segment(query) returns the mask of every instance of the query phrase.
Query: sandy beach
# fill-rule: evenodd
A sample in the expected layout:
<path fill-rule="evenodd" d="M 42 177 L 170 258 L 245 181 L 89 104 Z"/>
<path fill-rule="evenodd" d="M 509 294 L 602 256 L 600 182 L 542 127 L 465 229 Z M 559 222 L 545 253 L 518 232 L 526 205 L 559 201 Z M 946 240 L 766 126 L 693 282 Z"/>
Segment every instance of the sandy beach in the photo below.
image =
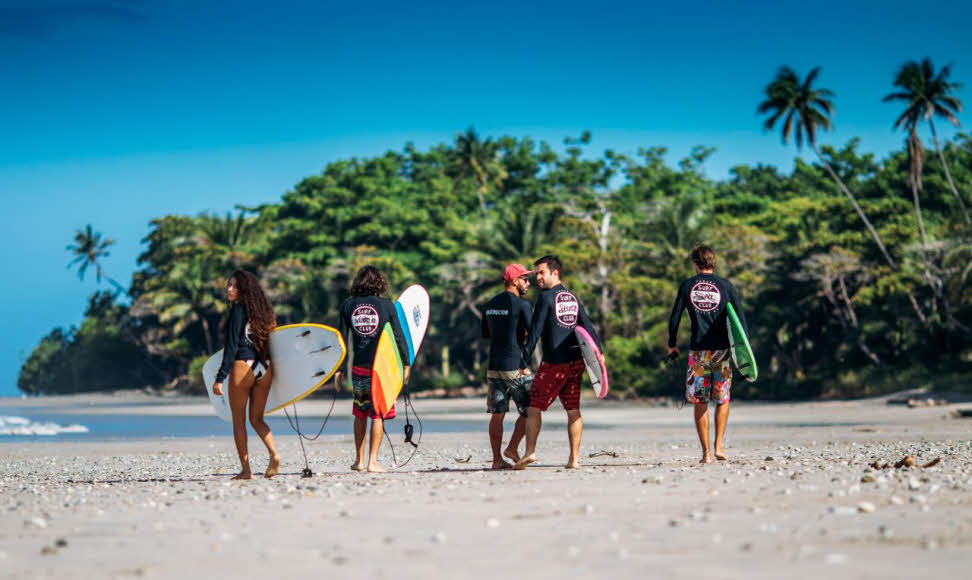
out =
<path fill-rule="evenodd" d="M 584 467 L 576 472 L 561 468 L 567 454 L 564 414 L 557 406 L 546 414 L 536 464 L 524 472 L 485 471 L 489 455 L 482 400 L 420 401 L 422 418 L 468 422 L 467 432 L 427 434 L 410 464 L 386 474 L 351 473 L 351 435 L 326 436 L 306 444 L 314 478 L 300 478 L 303 461 L 295 435 L 276 431 L 284 462 L 281 475 L 271 480 L 229 481 L 238 468 L 228 424 L 225 436 L 154 440 L 8 442 L 0 438 L 0 565 L 3 578 L 162 578 L 223 576 L 423 578 L 434 577 L 494 578 L 511 575 L 541 578 L 593 576 L 691 578 L 902 578 L 964 575 L 972 561 L 972 420 L 953 418 L 952 411 L 970 404 L 911 409 L 879 399 L 800 404 L 734 404 L 726 440 L 730 461 L 701 467 L 690 410 L 585 401 Z M 195 399 L 160 402 L 153 398 L 96 396 L 4 401 L 0 406 L 83 408 L 85 413 L 205 414 L 208 404 Z M 874 469 L 873 461 L 895 463 L 908 454 L 917 459 L 916 467 Z M 254 471 L 265 468 L 265 452 L 257 439 L 250 440 Z M 399 456 L 406 452 L 399 420 L 388 426 Z M 307 405 L 307 415 L 324 413 L 330 401 L 316 400 Z M 387 445 L 381 459 L 392 467 Z"/>

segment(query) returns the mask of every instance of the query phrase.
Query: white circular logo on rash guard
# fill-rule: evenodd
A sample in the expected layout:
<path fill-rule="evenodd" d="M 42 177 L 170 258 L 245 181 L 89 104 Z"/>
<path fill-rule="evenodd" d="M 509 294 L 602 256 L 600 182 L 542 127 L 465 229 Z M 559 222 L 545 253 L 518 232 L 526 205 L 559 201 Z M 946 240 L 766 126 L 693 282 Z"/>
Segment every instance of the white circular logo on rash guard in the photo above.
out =
<path fill-rule="evenodd" d="M 555 315 L 557 320 L 560 325 L 566 328 L 572 328 L 577 324 L 579 312 L 579 303 L 573 294 L 566 292 L 559 292 L 555 298 Z"/>
<path fill-rule="evenodd" d="M 697 282 L 692 288 L 690 292 L 690 300 L 692 304 L 698 311 L 707 312 L 715 310 L 718 306 L 721 299 L 721 295 L 718 289 L 714 284 L 707 282 Z"/>
<path fill-rule="evenodd" d="M 356 333 L 362 336 L 371 336 L 377 333 L 379 322 L 379 316 L 375 308 L 369 305 L 361 305 L 354 310 L 351 316 L 351 323 L 353 328 Z"/>

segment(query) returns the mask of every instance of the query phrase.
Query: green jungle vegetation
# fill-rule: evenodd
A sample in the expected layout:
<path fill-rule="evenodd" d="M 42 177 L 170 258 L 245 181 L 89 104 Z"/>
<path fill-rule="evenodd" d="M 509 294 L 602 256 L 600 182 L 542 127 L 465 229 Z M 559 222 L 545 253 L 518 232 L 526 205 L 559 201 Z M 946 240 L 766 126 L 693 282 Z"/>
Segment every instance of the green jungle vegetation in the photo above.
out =
<path fill-rule="evenodd" d="M 338 160 L 299 182 L 276 203 L 236 209 L 223 215 L 165 215 L 151 221 L 138 268 L 127 286 L 110 278 L 101 265 L 113 242 L 87 225 L 68 248 L 80 278 L 91 270 L 107 287 L 90 297 L 81 327 L 52 330 L 24 361 L 17 384 L 22 393 L 44 394 L 175 385 L 201 394 L 201 363 L 221 346 L 225 280 L 236 267 L 248 268 L 261 277 L 281 323 L 311 321 L 334 325 L 354 272 L 363 264 L 375 264 L 387 274 L 394 295 L 412 283 L 424 284 L 432 296 L 432 321 L 411 381 L 412 390 L 477 386 L 483 382 L 486 343 L 480 339 L 480 305 L 501 289 L 501 270 L 509 262 L 529 263 L 548 252 L 558 254 L 565 263 L 565 284 L 585 303 L 603 338 L 615 397 L 680 395 L 682 371 L 664 367 L 667 319 L 679 281 L 693 274 L 687 253 L 700 241 L 715 247 L 720 262 L 715 272 L 735 282 L 746 308 L 761 379 L 749 384 L 737 377 L 734 393 L 741 398 L 796 399 L 863 396 L 909 388 L 967 389 L 972 372 L 972 230 L 968 208 L 972 187 L 972 137 L 960 132 L 948 143 L 939 140 L 936 122 L 959 126 L 960 106 L 948 66 L 937 70 L 928 59 L 902 64 L 885 99 L 900 105 L 900 116 L 888 122 L 902 134 L 903 148 L 882 159 L 860 150 L 857 139 L 836 147 L 821 142 L 834 114 L 834 93 L 818 86 L 819 68 L 803 76 L 784 66 L 767 86 L 758 110 L 765 128 L 814 155 L 812 164 L 798 158 L 789 174 L 761 164 L 734 167 L 728 180 L 707 179 L 702 168 L 713 149 L 698 147 L 674 166 L 664 163 L 665 148 L 644 148 L 634 156 L 589 150 L 590 134 L 567 139 L 560 150 L 525 137 L 481 137 L 471 128 L 451 141 L 420 151 L 410 144 L 376 158 Z M 687 316 L 679 333 L 683 351 L 689 334 Z M 919 130 L 933 137 L 925 144 Z"/>

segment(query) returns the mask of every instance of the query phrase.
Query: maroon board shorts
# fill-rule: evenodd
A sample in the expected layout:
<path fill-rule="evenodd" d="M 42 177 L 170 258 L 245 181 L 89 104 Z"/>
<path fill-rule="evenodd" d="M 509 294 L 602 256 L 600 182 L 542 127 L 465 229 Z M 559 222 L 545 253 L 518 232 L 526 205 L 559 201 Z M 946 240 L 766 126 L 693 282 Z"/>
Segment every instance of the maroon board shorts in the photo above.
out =
<path fill-rule="evenodd" d="M 355 418 L 366 419 L 370 418 L 373 419 L 380 418 L 374 407 L 372 395 L 372 369 L 363 367 L 354 366 L 352 369 L 352 388 L 353 392 L 352 413 Z M 395 409 L 394 405 L 385 415 L 384 419 L 391 419 L 395 418 Z"/>
<path fill-rule="evenodd" d="M 581 379 L 585 369 L 583 359 L 571 362 L 560 364 L 541 363 L 533 381 L 531 392 L 530 406 L 543 411 L 547 410 L 554 400 L 559 397 L 565 410 L 576 410 L 580 408 L 580 393 Z"/>

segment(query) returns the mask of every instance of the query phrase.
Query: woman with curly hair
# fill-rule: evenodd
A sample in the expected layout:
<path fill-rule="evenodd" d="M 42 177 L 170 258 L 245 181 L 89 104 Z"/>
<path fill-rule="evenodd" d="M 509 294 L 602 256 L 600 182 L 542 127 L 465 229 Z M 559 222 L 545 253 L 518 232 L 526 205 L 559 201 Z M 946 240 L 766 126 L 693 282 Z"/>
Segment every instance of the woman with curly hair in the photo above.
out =
<path fill-rule="evenodd" d="M 394 406 L 383 417 L 375 411 L 372 396 L 372 378 L 374 361 L 380 336 L 385 324 L 390 322 L 401 358 L 406 364 L 409 360 L 407 346 L 394 304 L 390 299 L 382 297 L 388 290 L 387 280 L 380 270 L 374 266 L 366 265 L 357 272 L 350 289 L 351 296 L 342 305 L 340 311 L 340 333 L 347 341 L 349 329 L 353 340 L 352 376 L 354 432 L 356 459 L 351 468 L 356 471 L 380 472 L 385 471 L 376 460 L 382 439 L 384 420 L 395 418 Z M 365 438 L 368 417 L 372 420 L 368 464 L 364 464 Z M 335 387 L 341 384 L 341 372 L 335 374 Z M 408 380 L 410 367 L 404 365 L 404 381 Z"/>
<path fill-rule="evenodd" d="M 248 403 L 250 423 L 267 448 L 271 459 L 264 476 L 269 479 L 278 473 L 280 461 L 270 428 L 263 417 L 272 382 L 272 371 L 269 353 L 269 335 L 276 325 L 274 312 L 256 277 L 248 272 L 237 269 L 227 281 L 226 298 L 231 305 L 227 322 L 222 363 L 217 374 L 213 390 L 216 395 L 222 395 L 223 383 L 228 377 L 228 395 L 232 416 L 234 438 L 241 465 L 241 472 L 232 479 L 252 479 L 249 461 L 246 423 Z"/>

